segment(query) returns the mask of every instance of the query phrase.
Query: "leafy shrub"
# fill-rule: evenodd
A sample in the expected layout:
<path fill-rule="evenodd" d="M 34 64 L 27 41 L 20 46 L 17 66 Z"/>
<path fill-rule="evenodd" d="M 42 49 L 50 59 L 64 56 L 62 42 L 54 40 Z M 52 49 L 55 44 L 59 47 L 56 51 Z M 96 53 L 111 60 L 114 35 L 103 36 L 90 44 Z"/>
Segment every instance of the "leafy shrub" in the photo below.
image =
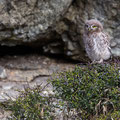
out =
<path fill-rule="evenodd" d="M 114 65 L 108 65 L 106 64 L 102 65 L 89 65 L 86 67 L 77 67 L 71 72 L 72 71 L 63 72 L 59 74 L 54 76 L 51 81 L 55 91 L 58 97 L 63 99 L 63 101 L 66 101 L 69 108 L 70 109 L 76 108 L 78 112 L 79 111 L 82 111 L 82 114 L 84 114 L 84 116 L 89 116 L 84 119 L 90 118 L 89 117 L 92 115 L 103 113 L 104 113 L 103 109 L 102 109 L 105 105 L 105 103 L 108 104 L 109 102 L 112 107 L 111 107 L 111 111 L 114 110 L 120 110 L 120 81 L 119 68 Z M 99 103 L 101 104 L 99 105 L 101 106 L 97 107 Z M 109 105 L 106 107 L 109 108 Z M 110 112 L 110 110 L 108 111 L 105 112 Z M 101 109 L 97 109 L 97 108 L 101 108 Z"/>
<path fill-rule="evenodd" d="M 120 111 L 116 111 L 112 113 L 108 113 L 107 115 L 102 115 L 98 118 L 95 120 L 119 120 L 120 118 Z"/>
<path fill-rule="evenodd" d="M 12 111 L 12 115 L 10 116 L 12 116 L 11 120 L 52 120 L 55 118 L 51 115 L 52 107 L 51 102 L 51 98 L 49 97 L 47 97 L 43 95 L 42 94 L 43 89 L 40 87 L 36 87 L 38 88 L 31 89 L 29 88 L 25 89 L 17 99 L 16 101 L 11 101 L 11 100 L 9 101 L 7 106 L 6 107 L 7 109 Z"/>

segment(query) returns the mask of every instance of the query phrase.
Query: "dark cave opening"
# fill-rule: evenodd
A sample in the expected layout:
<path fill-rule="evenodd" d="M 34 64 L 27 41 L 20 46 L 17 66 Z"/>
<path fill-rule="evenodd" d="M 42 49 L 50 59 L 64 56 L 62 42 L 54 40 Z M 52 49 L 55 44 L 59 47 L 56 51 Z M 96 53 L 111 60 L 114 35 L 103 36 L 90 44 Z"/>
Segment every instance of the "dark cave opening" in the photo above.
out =
<path fill-rule="evenodd" d="M 10 47 L 8 46 L 0 46 L 0 56 L 1 58 L 7 56 L 11 56 L 9 57 L 16 56 L 27 56 L 31 55 L 33 56 L 35 55 L 40 56 L 44 56 L 58 60 L 59 60 L 69 63 L 77 63 L 80 61 L 73 60 L 69 58 L 63 54 L 56 54 L 44 53 L 43 49 L 41 48 L 43 47 L 36 46 L 38 47 L 34 47 L 23 45 L 17 45 L 15 46 Z"/>
<path fill-rule="evenodd" d="M 19 56 L 20 55 L 33 54 L 42 54 L 42 49 L 41 49 L 38 47 L 34 48 L 36 47 L 32 47 L 23 45 L 19 45 L 15 46 L 11 46 L 13 47 L 5 46 L 0 46 L 0 56 L 4 56 L 9 55 L 11 56 L 14 55 L 12 56 L 17 55 Z"/>

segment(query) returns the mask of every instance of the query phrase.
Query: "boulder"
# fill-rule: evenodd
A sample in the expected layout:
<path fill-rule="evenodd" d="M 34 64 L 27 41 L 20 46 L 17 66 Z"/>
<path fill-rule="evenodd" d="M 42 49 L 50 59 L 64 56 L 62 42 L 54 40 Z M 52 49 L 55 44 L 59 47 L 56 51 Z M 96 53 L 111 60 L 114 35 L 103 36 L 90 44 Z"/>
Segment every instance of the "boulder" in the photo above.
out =
<path fill-rule="evenodd" d="M 0 0 L 0 44 L 3 45 L 11 46 L 20 45 L 25 45 L 40 43 L 40 45 L 48 43 L 52 40 L 57 38 L 57 33 L 56 36 L 53 30 L 52 32 L 52 29 L 55 25 L 56 27 L 56 22 L 60 20 L 61 16 L 63 16 L 67 10 L 70 5 L 72 0 Z"/>

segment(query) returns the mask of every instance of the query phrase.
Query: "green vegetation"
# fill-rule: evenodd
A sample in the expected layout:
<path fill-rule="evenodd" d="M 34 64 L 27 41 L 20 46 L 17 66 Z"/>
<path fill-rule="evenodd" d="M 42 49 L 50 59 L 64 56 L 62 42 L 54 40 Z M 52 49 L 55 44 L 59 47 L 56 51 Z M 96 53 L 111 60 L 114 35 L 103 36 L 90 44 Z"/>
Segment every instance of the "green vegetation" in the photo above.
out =
<path fill-rule="evenodd" d="M 11 110 L 12 111 L 11 120 L 52 120 L 55 118 L 49 113 L 52 112 L 52 107 L 51 102 L 50 102 L 52 98 L 50 97 L 43 96 L 42 92 L 43 90 L 40 86 L 39 87 L 32 89 L 28 88 L 24 90 L 26 91 L 21 92 L 21 94 L 16 101 L 8 101 L 8 105 L 4 107 L 8 110 Z"/>
<path fill-rule="evenodd" d="M 107 115 L 102 115 L 98 118 L 95 120 L 119 120 L 120 118 L 120 111 L 116 111 L 112 113 L 108 113 Z"/>
<path fill-rule="evenodd" d="M 54 90 L 59 98 L 61 98 L 65 101 L 67 102 L 67 106 L 71 109 L 75 108 L 78 110 L 76 111 L 80 111 L 84 114 L 84 118 L 85 116 L 87 117 L 83 119 L 90 119 L 90 117 L 96 115 L 94 114 L 98 114 L 98 115 L 102 113 L 112 112 L 114 110 L 120 110 L 120 88 L 119 90 L 120 85 L 120 81 L 119 68 L 114 65 L 109 65 L 106 64 L 102 65 L 90 65 L 86 67 L 76 67 L 74 71 L 70 72 L 71 71 L 64 72 L 59 74 L 59 78 L 58 76 L 56 76 L 52 79 L 52 83 L 54 87 Z M 104 111 L 104 110 L 106 106 L 106 111 Z"/>
<path fill-rule="evenodd" d="M 46 96 L 42 94 L 43 89 L 40 86 L 36 88 L 32 89 L 26 89 L 24 93 L 23 91 L 16 101 L 14 101 L 10 102 L 8 106 L 6 106 L 7 109 L 12 111 L 12 120 L 54 120 L 55 118 L 54 113 L 53 115 L 56 106 L 54 105 L 53 104 L 56 99 L 59 101 L 57 107 L 58 107 L 65 112 L 70 112 L 70 111 L 75 109 L 76 120 L 81 120 L 79 119 L 86 120 L 93 120 L 95 117 L 95 120 L 105 120 L 109 118 L 113 118 L 116 120 L 120 117 L 120 76 L 119 69 L 116 65 L 112 65 L 105 64 L 101 65 L 91 65 L 80 67 L 78 66 L 72 71 L 63 72 L 53 75 L 50 81 L 52 84 L 54 89 L 55 95 L 53 96 Z M 65 113 L 66 114 L 69 116 L 69 114 Z"/>

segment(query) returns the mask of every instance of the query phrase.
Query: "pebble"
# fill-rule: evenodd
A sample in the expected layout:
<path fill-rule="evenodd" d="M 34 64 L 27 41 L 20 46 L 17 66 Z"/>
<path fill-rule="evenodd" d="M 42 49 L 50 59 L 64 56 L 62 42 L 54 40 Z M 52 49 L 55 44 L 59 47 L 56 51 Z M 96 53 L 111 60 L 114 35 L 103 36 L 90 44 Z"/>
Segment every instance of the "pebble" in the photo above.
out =
<path fill-rule="evenodd" d="M 5 69 L 3 68 L 5 67 L 0 66 L 0 78 L 3 79 L 7 78 L 7 74 Z"/>

